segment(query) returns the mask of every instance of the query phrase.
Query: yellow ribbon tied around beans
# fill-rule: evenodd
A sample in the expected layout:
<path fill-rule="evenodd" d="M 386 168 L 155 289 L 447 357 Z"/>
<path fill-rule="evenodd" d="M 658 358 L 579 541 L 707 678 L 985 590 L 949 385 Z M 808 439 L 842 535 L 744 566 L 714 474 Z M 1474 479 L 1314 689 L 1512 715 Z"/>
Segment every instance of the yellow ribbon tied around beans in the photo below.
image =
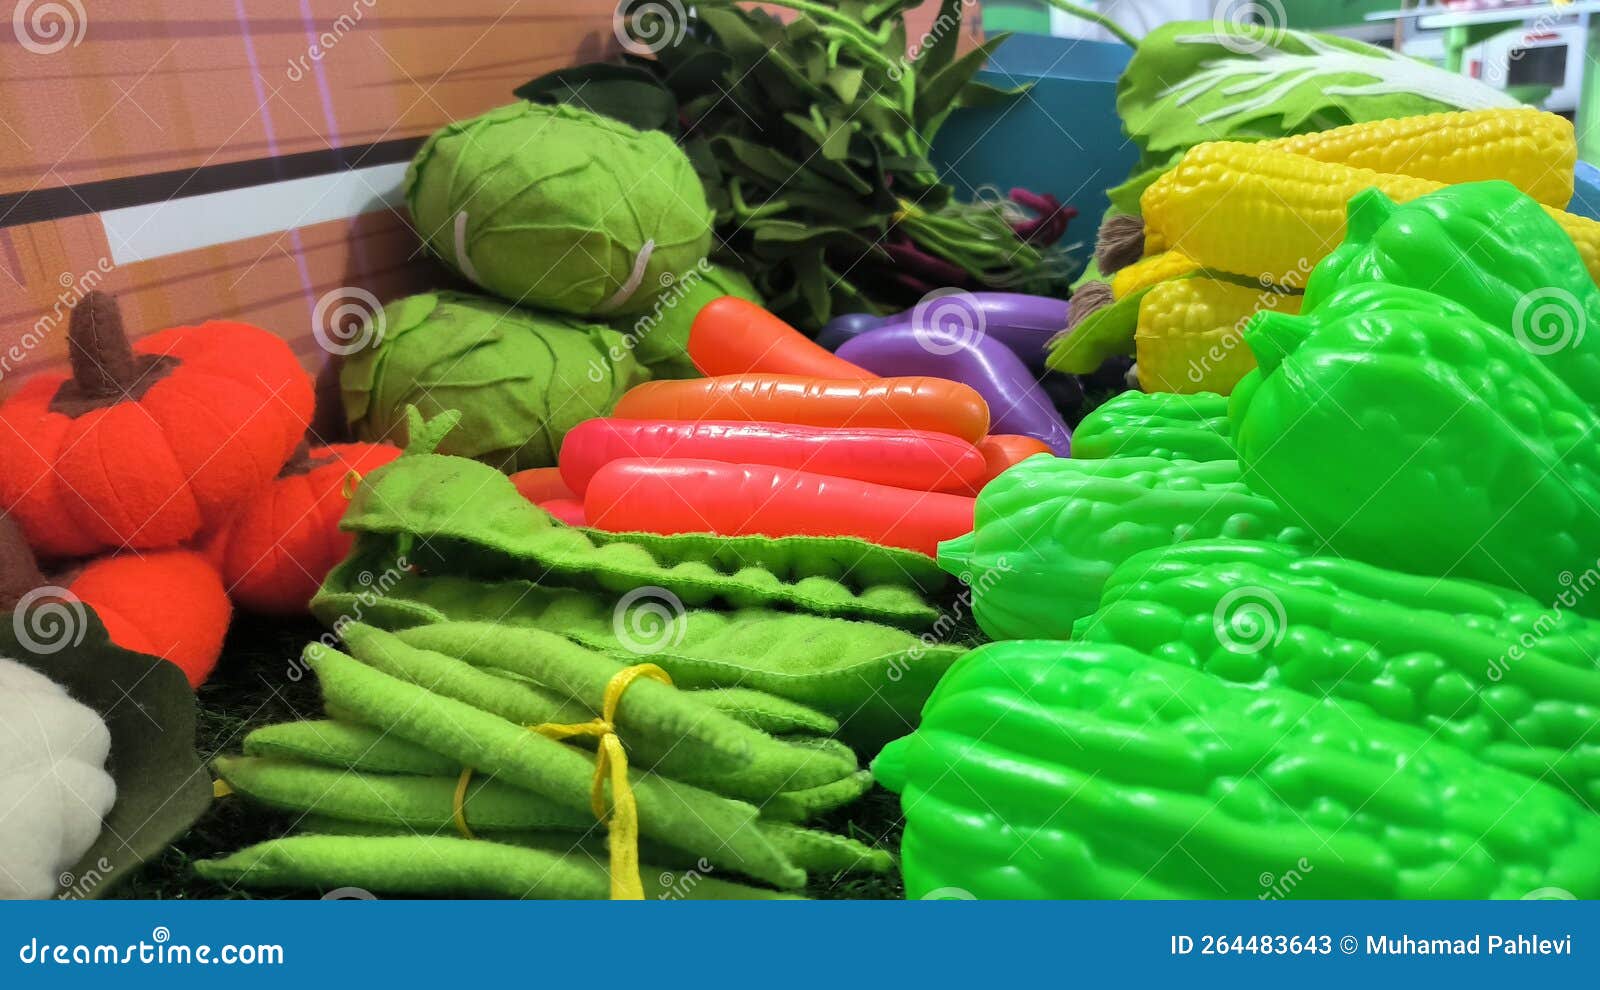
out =
<path fill-rule="evenodd" d="M 670 686 L 672 682 L 666 671 L 654 664 L 642 663 L 619 670 L 608 682 L 605 688 L 600 716 L 587 722 L 566 724 L 545 723 L 528 728 L 555 741 L 581 737 L 596 738 L 599 742 L 590 803 L 597 820 L 607 823 L 610 864 L 611 898 L 619 900 L 643 900 L 643 891 L 639 873 L 637 804 L 629 782 L 627 756 L 614 723 L 617 708 L 626 689 L 642 676 Z M 455 791 L 454 818 L 457 829 L 464 837 L 475 838 L 465 819 L 466 792 L 474 771 L 468 768 L 463 770 Z M 612 802 L 608 821 L 605 786 L 608 776 L 611 782 Z"/>

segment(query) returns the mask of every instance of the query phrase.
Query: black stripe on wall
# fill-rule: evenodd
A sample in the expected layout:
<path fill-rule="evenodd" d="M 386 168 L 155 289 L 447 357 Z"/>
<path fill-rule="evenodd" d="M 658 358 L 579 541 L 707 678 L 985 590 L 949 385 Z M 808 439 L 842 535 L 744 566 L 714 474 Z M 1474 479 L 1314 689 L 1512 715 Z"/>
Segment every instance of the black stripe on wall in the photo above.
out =
<path fill-rule="evenodd" d="M 375 143 L 83 183 L 69 186 L 0 194 L 0 228 L 30 224 L 209 193 L 220 192 L 410 160 L 426 138 L 410 137 Z"/>

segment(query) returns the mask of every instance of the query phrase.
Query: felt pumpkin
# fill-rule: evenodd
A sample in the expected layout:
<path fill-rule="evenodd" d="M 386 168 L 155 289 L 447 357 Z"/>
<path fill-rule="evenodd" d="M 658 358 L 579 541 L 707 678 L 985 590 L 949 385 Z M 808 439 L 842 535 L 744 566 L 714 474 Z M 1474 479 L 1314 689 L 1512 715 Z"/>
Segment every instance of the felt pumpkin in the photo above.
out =
<path fill-rule="evenodd" d="M 286 343 L 266 331 L 241 323 L 218 321 L 163 330 L 129 345 L 113 298 L 99 290 L 86 295 L 72 311 L 68 338 L 72 375 L 34 375 L 0 409 L 0 510 L 13 515 L 36 550 L 44 556 L 85 556 L 108 549 L 172 547 L 224 518 L 239 500 L 270 481 L 294 449 L 312 413 L 313 385 Z"/>
<path fill-rule="evenodd" d="M 245 500 L 231 517 L 204 540 L 205 552 L 221 573 L 233 599 L 243 608 L 266 614 L 291 615 L 306 614 L 311 598 L 329 571 L 349 553 L 354 537 L 337 528 L 349 500 L 348 482 L 397 458 L 401 450 L 390 445 L 354 443 L 311 448 L 303 443 L 275 480 Z"/>
<path fill-rule="evenodd" d="M 217 570 L 199 553 L 180 549 L 144 553 L 123 553 L 101 558 L 48 579 L 41 571 L 20 529 L 9 518 L 0 516 L 0 608 L 9 611 L 34 590 L 64 587 L 66 596 L 94 609 L 112 641 L 125 649 L 166 659 L 183 670 L 192 688 L 200 686 L 216 665 L 231 618 L 231 605 Z M 29 617 L 18 615 L 14 621 L 25 624 Z M 69 610 L 62 621 L 73 622 Z"/>

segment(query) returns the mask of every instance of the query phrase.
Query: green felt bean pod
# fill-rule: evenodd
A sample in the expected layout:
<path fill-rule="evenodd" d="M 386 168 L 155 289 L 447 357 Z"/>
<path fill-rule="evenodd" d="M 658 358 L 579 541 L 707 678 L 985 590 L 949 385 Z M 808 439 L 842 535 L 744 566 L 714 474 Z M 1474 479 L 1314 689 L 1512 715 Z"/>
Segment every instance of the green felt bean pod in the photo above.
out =
<path fill-rule="evenodd" d="M 352 887 L 376 894 L 495 897 L 521 899 L 607 899 L 610 881 L 604 868 L 585 857 L 569 856 L 527 846 L 440 836 L 382 836 L 296 835 L 260 843 L 223 858 L 196 863 L 197 873 L 210 880 L 232 886 L 268 889 L 331 889 Z M 790 899 L 781 894 L 706 877 L 693 884 L 677 884 L 687 899 Z M 642 870 L 646 898 L 671 899 L 673 888 L 662 888 L 660 870 Z"/>
<path fill-rule="evenodd" d="M 624 692 L 615 714 L 619 735 L 644 764 L 657 766 L 663 774 L 738 797 L 759 799 L 779 791 L 821 786 L 857 772 L 857 763 L 848 749 L 794 745 L 759 732 L 696 701 L 693 695 L 657 681 L 638 679 Z M 556 634 L 484 623 L 438 623 L 390 634 L 363 626 L 357 636 L 373 649 L 429 651 L 436 657 L 460 657 L 466 664 L 512 670 L 591 707 L 580 720 L 595 717 L 610 680 L 628 664 L 583 648 Z"/>
<path fill-rule="evenodd" d="M 383 773 L 427 775 L 446 775 L 460 772 L 459 762 L 375 728 L 355 722 L 328 720 L 309 720 L 276 724 L 255 729 L 244 738 L 242 748 L 246 756 L 294 759 L 349 769 Z"/>
<path fill-rule="evenodd" d="M 327 701 L 393 733 L 506 782 L 534 791 L 570 808 L 587 809 L 595 758 L 576 747 L 552 741 L 520 725 L 382 673 L 328 647 L 313 643 L 306 649 L 305 660 L 317 674 Z M 758 811 L 752 806 L 646 772 L 631 773 L 641 833 L 778 887 L 798 887 L 805 876 L 752 827 Z"/>

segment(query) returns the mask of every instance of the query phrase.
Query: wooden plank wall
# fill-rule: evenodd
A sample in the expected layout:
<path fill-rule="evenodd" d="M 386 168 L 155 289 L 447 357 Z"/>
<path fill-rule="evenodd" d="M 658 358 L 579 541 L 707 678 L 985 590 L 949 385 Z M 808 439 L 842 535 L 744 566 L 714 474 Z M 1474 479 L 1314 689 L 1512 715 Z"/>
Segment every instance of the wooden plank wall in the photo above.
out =
<path fill-rule="evenodd" d="M 28 375 L 63 365 L 65 351 L 63 310 L 84 290 L 103 287 L 118 294 L 130 328 L 137 332 L 224 316 L 256 323 L 286 337 L 312 370 L 325 358 L 311 331 L 318 300 L 345 287 L 361 287 L 382 301 L 450 281 L 440 268 L 419 253 L 406 217 L 377 200 L 357 215 L 253 235 L 153 257 L 116 258 L 101 211 L 159 190 L 161 200 L 181 201 L 217 181 L 232 189 L 296 176 L 307 161 L 334 155 L 346 169 L 405 161 L 418 140 L 445 123 L 507 102 L 516 84 L 559 65 L 602 57 L 614 49 L 613 0 L 124 0 L 114 2 L 19 0 L 23 18 L 0 30 L 0 395 Z M 938 8 L 935 2 L 920 11 L 911 34 L 920 35 Z M 975 2 L 969 4 L 968 25 L 979 21 Z"/>

